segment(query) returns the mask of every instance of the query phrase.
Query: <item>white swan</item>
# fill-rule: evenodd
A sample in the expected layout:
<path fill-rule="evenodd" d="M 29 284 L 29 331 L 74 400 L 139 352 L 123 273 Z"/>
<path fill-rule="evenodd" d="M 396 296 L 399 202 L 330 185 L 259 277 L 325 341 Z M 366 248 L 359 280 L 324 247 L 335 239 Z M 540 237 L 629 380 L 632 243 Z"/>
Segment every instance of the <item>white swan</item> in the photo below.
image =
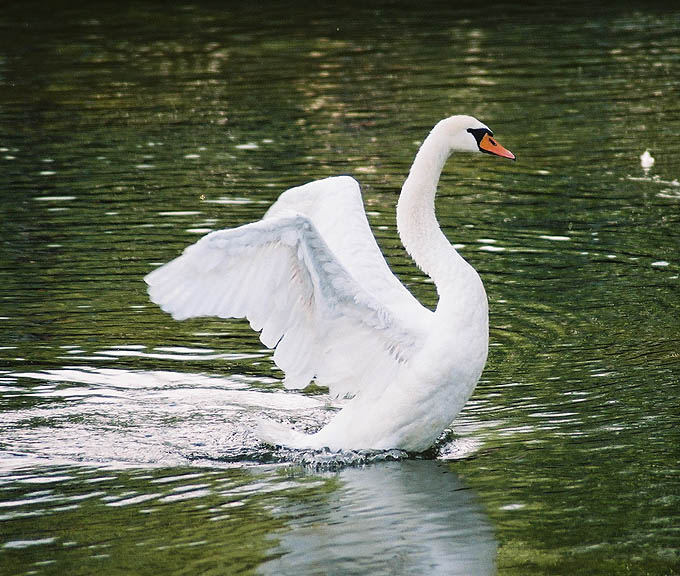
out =
<path fill-rule="evenodd" d="M 285 386 L 302 389 L 313 379 L 336 396 L 354 396 L 334 418 L 316 434 L 302 434 L 272 422 L 261 425 L 260 437 L 269 443 L 297 448 L 364 449 L 399 449 L 418 452 L 429 448 L 453 420 L 472 393 L 486 362 L 488 343 L 488 312 L 486 294 L 478 274 L 450 245 L 436 221 L 434 199 L 439 176 L 452 151 L 483 152 L 514 159 L 514 155 L 497 143 L 487 126 L 469 116 L 453 116 L 439 122 L 423 142 L 405 182 L 397 205 L 397 227 L 404 246 L 419 267 L 433 279 L 440 299 L 434 313 L 421 305 L 391 272 L 374 239 L 365 214 L 358 182 L 347 176 L 328 178 L 285 191 L 260 221 L 236 228 L 213 232 L 187 248 L 181 256 L 145 276 L 151 300 L 178 320 L 199 316 L 246 317 L 267 348 L 275 348 L 274 361 L 285 373 Z"/>

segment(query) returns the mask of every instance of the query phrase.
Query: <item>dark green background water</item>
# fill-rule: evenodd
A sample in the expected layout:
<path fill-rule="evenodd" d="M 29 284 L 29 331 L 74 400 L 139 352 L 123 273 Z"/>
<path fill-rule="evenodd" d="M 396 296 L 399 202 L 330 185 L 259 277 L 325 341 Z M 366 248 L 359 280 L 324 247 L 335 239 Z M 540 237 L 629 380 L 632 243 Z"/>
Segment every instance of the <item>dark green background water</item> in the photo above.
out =
<path fill-rule="evenodd" d="M 0 574 L 492 574 L 680 574 L 680 182 L 680 10 L 658 3 L 579 4 L 361 3 L 303 8 L 293 3 L 66 4 L 19 2 L 0 7 Z M 454 113 L 474 114 L 519 158 L 515 164 L 483 156 L 452 158 L 441 181 L 437 210 L 444 231 L 484 279 L 490 301 L 491 347 L 488 365 L 473 398 L 429 459 L 403 459 L 401 455 L 347 455 L 365 466 L 318 472 L 341 464 L 325 456 L 268 451 L 252 436 L 253 419 L 266 414 L 315 427 L 329 417 L 323 398 L 283 393 L 269 355 L 245 324 L 202 319 L 177 324 L 147 301 L 142 276 L 208 231 L 258 219 L 283 189 L 312 179 L 347 172 L 361 180 L 371 223 L 393 269 L 428 306 L 435 306 L 435 291 L 403 253 L 394 224 L 395 202 L 418 144 L 437 120 Z M 642 170 L 639 157 L 648 148 L 657 161 L 649 172 Z"/>

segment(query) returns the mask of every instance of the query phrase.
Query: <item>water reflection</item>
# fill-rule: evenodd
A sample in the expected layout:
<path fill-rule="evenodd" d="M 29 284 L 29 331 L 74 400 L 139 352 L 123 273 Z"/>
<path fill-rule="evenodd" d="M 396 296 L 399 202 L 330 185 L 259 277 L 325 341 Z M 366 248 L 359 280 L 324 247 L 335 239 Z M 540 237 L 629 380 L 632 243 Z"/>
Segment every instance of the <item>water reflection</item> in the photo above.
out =
<path fill-rule="evenodd" d="M 494 573 L 496 546 L 488 520 L 473 494 L 446 465 L 427 460 L 377 464 L 359 469 L 346 469 L 338 473 L 315 474 L 301 468 L 257 466 L 230 468 L 213 464 L 210 468 L 143 468 L 48 466 L 25 462 L 0 472 L 0 523 L 12 522 L 16 530 L 0 535 L 0 557 L 5 567 L 24 567 L 34 574 L 114 572 L 130 566 L 153 565 L 154 569 L 146 573 L 183 574 L 190 569 L 202 574 L 200 567 L 222 567 L 217 573 L 236 574 L 256 567 L 259 574 L 435 574 L 483 576 Z"/>
<path fill-rule="evenodd" d="M 469 576 L 484 576 L 495 572 L 496 545 L 490 526 L 475 497 L 446 465 L 432 461 L 405 461 L 371 466 L 363 469 L 345 469 L 337 477 L 339 488 L 329 493 L 324 501 L 311 508 L 292 503 L 283 506 L 279 512 L 290 519 L 285 532 L 277 537 L 280 545 L 272 552 L 277 557 L 262 565 L 258 571 L 262 574 L 439 574 Z"/>

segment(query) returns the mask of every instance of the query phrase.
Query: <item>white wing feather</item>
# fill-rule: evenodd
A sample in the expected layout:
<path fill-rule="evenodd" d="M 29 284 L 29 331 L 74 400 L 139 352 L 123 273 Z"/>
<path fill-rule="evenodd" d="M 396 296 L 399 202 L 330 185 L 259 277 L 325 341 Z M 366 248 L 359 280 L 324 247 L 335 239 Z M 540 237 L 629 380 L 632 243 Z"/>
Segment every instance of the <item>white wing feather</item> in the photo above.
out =
<path fill-rule="evenodd" d="M 185 250 L 183 255 L 145 276 L 151 299 L 178 320 L 200 316 L 247 317 L 265 345 L 276 349 L 273 360 L 286 374 L 286 386 L 303 388 L 314 378 L 336 395 L 353 394 L 364 388 L 378 389 L 389 382 L 401 362 L 408 359 L 419 348 L 420 334 L 401 321 L 369 291 L 363 288 L 330 249 L 308 216 L 285 214 L 282 209 L 278 215 L 269 214 L 266 219 L 237 228 L 213 232 Z"/>
<path fill-rule="evenodd" d="M 406 326 L 415 331 L 427 331 L 426 323 L 433 313 L 421 305 L 419 301 L 411 294 L 391 271 L 374 237 L 366 216 L 359 183 L 351 176 L 338 176 L 315 181 L 285 191 L 266 213 L 265 218 L 293 212 L 307 216 L 338 260 L 363 289 L 371 293 Z"/>

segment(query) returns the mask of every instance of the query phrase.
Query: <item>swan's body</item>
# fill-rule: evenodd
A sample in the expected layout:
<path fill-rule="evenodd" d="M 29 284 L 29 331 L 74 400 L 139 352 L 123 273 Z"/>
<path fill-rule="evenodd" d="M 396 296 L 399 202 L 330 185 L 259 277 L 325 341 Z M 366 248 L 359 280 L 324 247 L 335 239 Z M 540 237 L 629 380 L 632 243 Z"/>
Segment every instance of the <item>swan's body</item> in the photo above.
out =
<path fill-rule="evenodd" d="M 391 272 L 375 241 L 366 218 L 358 183 L 348 175 L 320 180 L 284 192 L 261 221 L 208 234 L 174 260 L 146 276 L 151 299 L 178 320 L 196 316 L 247 317 L 265 345 L 275 349 L 274 361 L 286 374 L 285 383 L 288 388 L 303 388 L 314 379 L 334 396 L 354 396 L 325 427 L 311 436 L 265 423 L 260 434 L 266 442 L 298 448 L 426 450 L 450 424 L 470 396 L 482 372 L 488 349 L 488 315 L 486 294 L 478 274 L 449 243 L 436 222 L 434 204 L 437 181 L 451 151 L 482 151 L 514 159 L 513 155 L 495 142 L 488 128 L 470 116 L 454 116 L 438 123 L 421 146 L 404 186 L 397 207 L 397 226 L 406 250 L 435 283 L 440 300 L 434 313 L 422 306 Z"/>

